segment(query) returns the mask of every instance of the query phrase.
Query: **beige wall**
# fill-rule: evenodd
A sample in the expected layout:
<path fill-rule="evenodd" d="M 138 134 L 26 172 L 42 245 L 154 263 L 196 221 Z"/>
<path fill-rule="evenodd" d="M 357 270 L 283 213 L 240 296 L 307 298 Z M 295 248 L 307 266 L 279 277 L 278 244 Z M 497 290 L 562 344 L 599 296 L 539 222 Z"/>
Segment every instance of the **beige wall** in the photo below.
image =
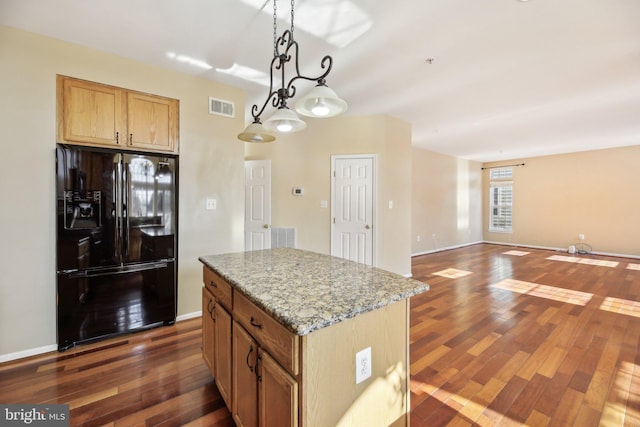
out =
<path fill-rule="evenodd" d="M 482 179 L 480 163 L 457 158 L 420 149 L 414 147 L 412 151 L 413 173 L 412 186 L 413 198 L 412 221 L 412 254 L 416 255 L 482 241 L 481 207 L 482 203 Z"/>
<path fill-rule="evenodd" d="M 56 73 L 180 99 L 179 275 L 178 314 L 183 315 L 201 310 L 201 266 L 197 259 L 200 255 L 243 250 L 243 199 L 237 195 L 243 193 L 243 145 L 236 142 L 236 134 L 244 125 L 243 117 L 232 119 L 207 114 L 208 95 L 235 101 L 238 111 L 243 111 L 244 96 L 241 90 L 200 78 L 172 72 L 82 47 L 0 26 L 0 127 L 2 131 L 2 166 L 0 170 L 1 205 L 0 214 L 0 264 L 2 268 L 0 279 L 0 356 L 54 345 L 56 341 L 55 307 L 55 180 L 55 160 Z M 205 198 L 217 198 L 218 210 L 205 211 Z"/>
<path fill-rule="evenodd" d="M 640 256 L 640 189 L 640 146 L 628 147 L 532 158 L 506 162 L 484 164 L 488 167 L 504 164 L 525 163 L 525 166 L 514 168 L 513 233 L 488 233 L 488 201 L 484 200 L 483 211 L 484 239 L 488 241 L 567 249 L 570 244 L 578 242 L 578 235 L 582 233 L 595 252 Z M 488 194 L 488 171 L 483 172 L 483 194 Z"/>
<path fill-rule="evenodd" d="M 296 227 L 297 248 L 330 254 L 331 213 L 330 204 L 331 194 L 331 156 L 342 154 L 376 154 L 377 186 L 375 201 L 376 226 L 374 230 L 377 250 L 376 266 L 401 274 L 410 274 L 411 170 L 411 129 L 408 123 L 386 116 L 369 116 L 365 117 L 339 117 L 323 120 L 307 119 L 308 128 L 302 132 L 278 137 L 275 142 L 267 144 L 246 143 L 246 160 L 270 159 L 272 167 L 272 227 Z M 304 196 L 293 196 L 291 190 L 295 186 L 304 187 Z M 320 208 L 320 200 L 327 200 L 330 207 Z M 393 200 L 393 208 L 389 209 L 389 200 Z"/>

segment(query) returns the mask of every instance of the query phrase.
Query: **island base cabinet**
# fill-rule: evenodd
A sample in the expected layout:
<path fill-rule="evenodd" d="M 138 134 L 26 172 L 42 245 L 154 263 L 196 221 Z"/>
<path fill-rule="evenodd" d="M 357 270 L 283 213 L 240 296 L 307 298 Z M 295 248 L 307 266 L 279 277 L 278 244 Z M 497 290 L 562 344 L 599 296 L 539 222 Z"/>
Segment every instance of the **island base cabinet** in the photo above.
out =
<path fill-rule="evenodd" d="M 282 368 L 268 353 L 264 351 L 242 326 L 234 321 L 233 326 L 233 353 L 234 357 L 233 370 L 233 383 L 232 414 L 237 426 L 246 427 L 298 427 L 298 382 Z"/>
<path fill-rule="evenodd" d="M 232 367 L 232 354 L 231 349 L 232 331 L 231 316 L 227 310 L 219 303 L 207 287 L 202 287 L 202 352 L 203 358 L 213 377 L 221 395 L 228 407 L 231 407 Z"/>
<path fill-rule="evenodd" d="M 202 353 L 204 361 L 213 376 L 215 371 L 214 366 L 214 345 L 215 323 L 213 315 L 213 309 L 215 305 L 215 300 L 212 294 L 203 286 L 202 291 Z"/>
<path fill-rule="evenodd" d="M 214 311 L 215 318 L 214 349 L 215 373 L 215 381 L 220 393 L 227 405 L 227 407 L 231 407 L 232 371 L 232 317 L 222 305 L 216 304 Z"/>
<path fill-rule="evenodd" d="M 233 351 L 233 373 L 232 406 L 231 410 L 234 421 L 238 427 L 258 427 L 258 381 L 256 369 L 258 357 L 257 346 L 256 342 L 237 322 L 233 321 L 233 335 L 232 339 Z"/>
<path fill-rule="evenodd" d="M 408 427 L 410 423 L 409 354 L 410 304 L 407 298 L 302 335 L 296 335 L 255 304 L 215 272 L 205 267 L 203 299 L 203 355 L 212 372 L 219 390 L 238 427 Z M 370 377 L 356 383 L 356 353 L 366 349 L 370 350 Z"/>
<path fill-rule="evenodd" d="M 267 353 L 261 350 L 259 354 L 259 411 L 260 427 L 294 427 L 298 426 L 298 383 Z"/>

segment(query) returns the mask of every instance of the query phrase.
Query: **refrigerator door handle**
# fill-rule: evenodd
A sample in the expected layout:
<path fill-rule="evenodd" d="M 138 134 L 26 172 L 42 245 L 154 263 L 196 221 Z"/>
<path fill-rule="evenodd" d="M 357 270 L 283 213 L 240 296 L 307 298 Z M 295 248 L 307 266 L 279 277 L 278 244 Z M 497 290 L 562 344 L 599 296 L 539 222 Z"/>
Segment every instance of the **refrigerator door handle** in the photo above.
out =
<path fill-rule="evenodd" d="M 78 278 L 88 278 L 112 275 L 133 273 L 165 268 L 168 266 L 168 262 L 159 262 L 113 268 L 101 269 L 93 271 L 89 270 L 80 270 L 68 273 L 68 277 L 71 279 Z"/>
<path fill-rule="evenodd" d="M 124 228 L 124 218 L 125 214 L 124 207 L 124 184 L 122 164 L 122 154 L 118 154 L 116 158 L 115 187 L 114 185 L 116 196 L 116 219 L 115 242 L 115 258 L 118 263 L 123 263 L 123 258 Z"/>
<path fill-rule="evenodd" d="M 123 251 L 125 259 L 128 260 L 129 256 L 129 252 L 130 238 L 129 234 L 130 232 L 130 222 L 129 217 L 128 208 L 130 193 L 130 177 L 129 164 L 125 162 L 123 157 L 123 182 L 122 193 L 123 201 L 122 199 L 123 219 L 123 231 L 122 235 L 123 237 L 124 251 Z"/>
<path fill-rule="evenodd" d="M 114 247 L 113 249 L 115 261 L 119 263 L 122 262 L 122 242 L 121 235 L 122 237 L 121 226 L 122 219 L 121 202 L 121 193 L 122 189 L 121 180 L 121 162 L 119 154 L 114 162 L 113 186 L 114 208 L 113 220 L 114 218 Z"/>

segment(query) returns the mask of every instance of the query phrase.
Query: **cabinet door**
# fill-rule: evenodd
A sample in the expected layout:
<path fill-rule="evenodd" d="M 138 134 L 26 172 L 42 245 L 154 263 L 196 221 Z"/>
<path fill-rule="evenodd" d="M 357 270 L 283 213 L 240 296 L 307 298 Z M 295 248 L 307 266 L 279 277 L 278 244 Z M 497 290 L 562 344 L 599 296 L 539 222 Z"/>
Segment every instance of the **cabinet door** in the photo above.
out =
<path fill-rule="evenodd" d="M 298 426 L 298 384 L 295 379 L 288 374 L 268 353 L 260 350 L 259 359 L 259 409 L 260 427 L 293 427 Z"/>
<path fill-rule="evenodd" d="M 128 92 L 127 97 L 127 122 L 128 126 L 127 145 L 133 148 L 168 151 L 174 151 L 178 134 L 178 105 L 176 100 L 134 92 Z"/>
<path fill-rule="evenodd" d="M 110 86 L 58 76 L 58 87 L 62 86 L 62 93 L 58 92 L 58 110 L 62 115 L 59 119 L 58 138 L 59 142 L 75 142 L 101 145 L 118 146 L 126 136 L 125 132 L 126 102 L 124 91 Z"/>
<path fill-rule="evenodd" d="M 237 322 L 233 321 L 233 376 L 232 399 L 232 416 L 237 426 L 242 427 L 258 427 L 258 381 L 256 370 L 258 347 L 256 342 Z"/>
<path fill-rule="evenodd" d="M 217 304 L 215 310 L 215 344 L 214 348 L 215 372 L 215 380 L 221 395 L 226 403 L 228 408 L 231 408 L 232 366 L 232 317 L 222 305 Z"/>
<path fill-rule="evenodd" d="M 204 360 L 212 375 L 214 375 L 214 357 L 215 321 L 213 313 L 215 305 L 215 300 L 212 294 L 204 286 L 202 289 L 202 352 Z"/>

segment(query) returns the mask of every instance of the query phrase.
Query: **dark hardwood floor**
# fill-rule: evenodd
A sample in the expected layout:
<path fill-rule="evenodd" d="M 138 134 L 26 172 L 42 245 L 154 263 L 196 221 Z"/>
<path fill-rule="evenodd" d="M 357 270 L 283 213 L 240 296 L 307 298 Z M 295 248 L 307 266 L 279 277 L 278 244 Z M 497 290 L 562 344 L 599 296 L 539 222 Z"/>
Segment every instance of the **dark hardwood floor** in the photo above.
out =
<path fill-rule="evenodd" d="M 432 290 L 411 299 L 411 427 L 520 425 L 543 426 L 640 426 L 640 302 L 640 260 L 563 254 L 550 251 L 492 245 L 478 245 L 413 258 L 413 278 L 429 282 Z M 171 326 L 71 349 L 64 353 L 53 352 L 0 365 L 0 403 L 67 403 L 71 408 L 71 425 L 152 425 L 233 426 L 233 422 L 201 358 L 200 318 L 180 322 Z"/>
<path fill-rule="evenodd" d="M 466 248 L 413 258 L 413 276 L 431 284 L 431 291 L 411 300 L 411 351 L 412 427 L 452 425 L 463 426 L 473 425 L 590 426 L 640 426 L 640 358 L 638 354 L 640 329 L 640 281 L 639 260 L 578 255 L 574 257 L 550 251 L 487 245 L 477 245 Z M 508 255 L 503 253 L 514 250 L 529 253 Z M 603 261 L 605 265 L 592 265 L 597 261 Z M 447 269 L 461 270 L 470 274 L 453 271 Z"/>

